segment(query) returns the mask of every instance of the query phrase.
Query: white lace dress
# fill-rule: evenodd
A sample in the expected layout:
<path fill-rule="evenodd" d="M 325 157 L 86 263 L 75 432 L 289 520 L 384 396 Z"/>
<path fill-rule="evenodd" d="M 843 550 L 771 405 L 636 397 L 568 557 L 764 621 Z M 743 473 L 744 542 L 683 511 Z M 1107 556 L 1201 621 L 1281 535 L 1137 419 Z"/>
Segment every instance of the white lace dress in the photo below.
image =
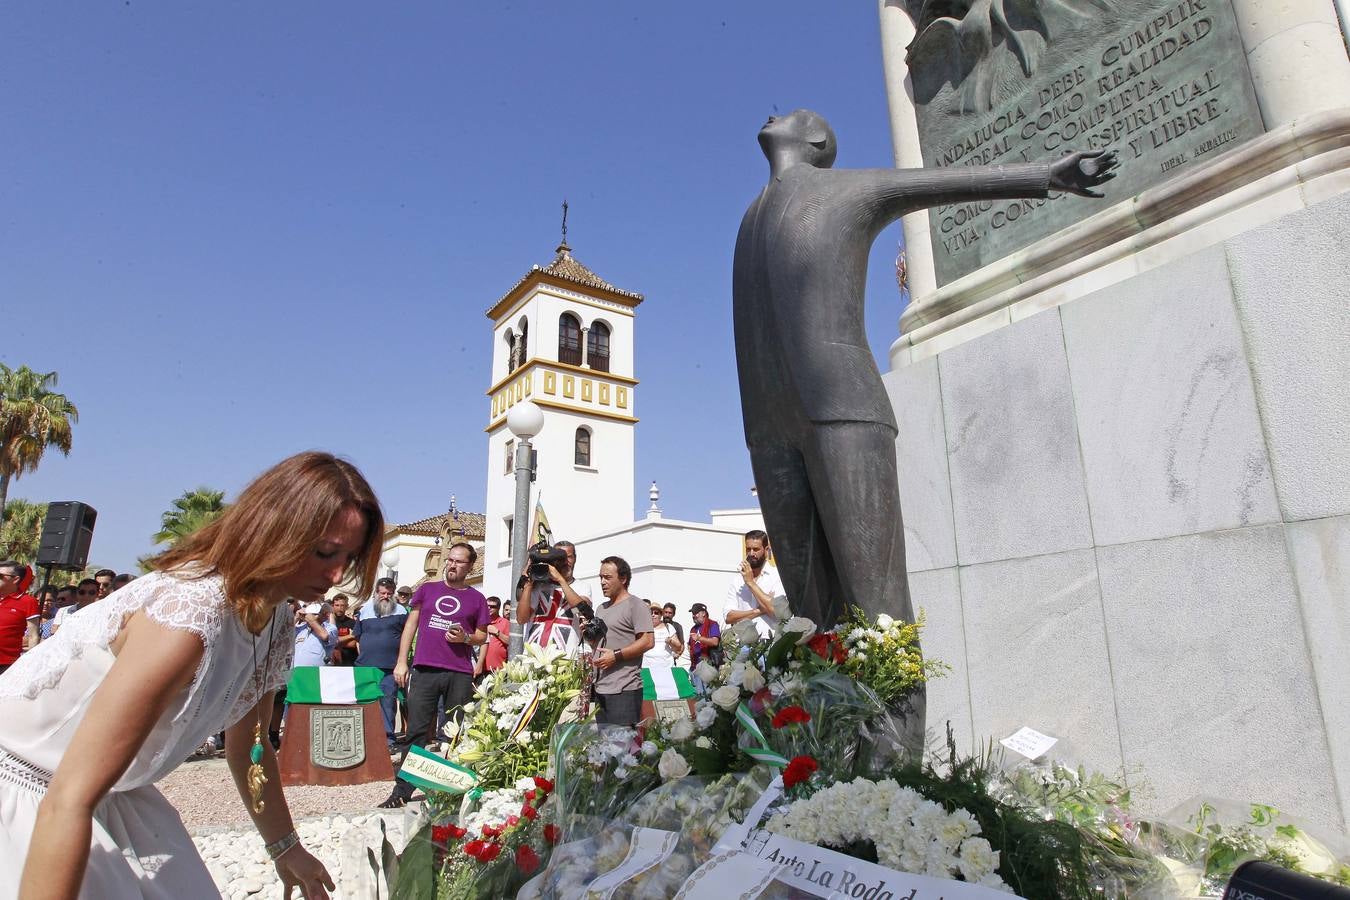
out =
<path fill-rule="evenodd" d="M 139 579 L 67 619 L 55 636 L 24 656 L 0 677 L 0 860 L 0 899 L 16 896 L 39 805 L 51 777 L 67 750 L 89 756 L 100 752 L 96 736 L 90 746 L 70 746 L 94 693 L 116 659 L 108 648 L 129 616 L 139 610 L 164 627 L 189 631 L 200 637 L 206 650 L 192 682 L 170 703 L 132 762 L 95 812 L 91 851 L 80 897 L 113 900 L 137 898 L 207 898 L 219 896 L 176 811 L 153 785 L 187 758 L 205 739 L 237 721 L 256 705 L 260 692 L 284 686 L 291 666 L 292 631 L 280 608 L 257 641 L 227 607 L 220 577 L 188 578 L 156 572 Z M 262 676 L 255 675 L 255 649 Z"/>

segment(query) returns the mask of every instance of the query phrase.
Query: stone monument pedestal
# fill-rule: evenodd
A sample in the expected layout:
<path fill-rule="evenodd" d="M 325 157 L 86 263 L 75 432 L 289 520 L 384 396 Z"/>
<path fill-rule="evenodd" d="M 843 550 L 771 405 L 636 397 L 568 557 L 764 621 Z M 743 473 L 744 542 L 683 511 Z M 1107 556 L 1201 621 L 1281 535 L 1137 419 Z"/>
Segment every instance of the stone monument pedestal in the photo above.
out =
<path fill-rule="evenodd" d="M 293 704 L 288 709 L 285 737 L 278 755 L 282 786 L 307 785 L 334 786 L 393 780 L 394 774 L 386 744 L 384 725 L 377 702 L 348 705 Z"/>
<path fill-rule="evenodd" d="M 924 651 L 953 665 L 952 676 L 929 683 L 928 720 L 937 731 L 949 720 L 963 749 L 1026 726 L 1061 737 L 1054 755 L 1148 785 L 1139 809 L 1161 814 L 1202 794 L 1264 803 L 1336 832 L 1350 827 L 1350 621 L 1344 600 L 1350 593 L 1350 264 L 1350 63 L 1332 0 L 1277 6 L 1254 0 L 1169 4 L 1162 16 L 1145 14 L 1151 0 L 1112 3 L 1110 16 L 1062 20 L 1098 30 L 1075 49 L 1053 39 L 1032 74 L 961 124 L 934 115 L 908 67 L 915 31 L 930 24 L 908 18 L 906 0 L 879 0 L 897 165 L 960 164 L 968 152 L 1001 163 L 1049 155 L 1049 137 L 1082 125 L 1071 144 L 1116 150 L 1147 185 L 1120 178 L 1102 208 L 1068 216 L 1070 198 L 1018 210 L 1008 203 L 918 213 L 905 219 L 910 302 L 884 378 L 900 429 L 896 447 L 911 599 L 928 614 Z M 1256 111 L 1246 104 L 1236 45 L 1245 51 Z M 1216 133 L 1191 131 L 1212 111 Z M 1056 227 L 1028 227 L 1053 213 Z M 1058 16 L 1074 4 L 1041 5 Z M 1092 116 L 1061 115 L 1078 104 Z"/>

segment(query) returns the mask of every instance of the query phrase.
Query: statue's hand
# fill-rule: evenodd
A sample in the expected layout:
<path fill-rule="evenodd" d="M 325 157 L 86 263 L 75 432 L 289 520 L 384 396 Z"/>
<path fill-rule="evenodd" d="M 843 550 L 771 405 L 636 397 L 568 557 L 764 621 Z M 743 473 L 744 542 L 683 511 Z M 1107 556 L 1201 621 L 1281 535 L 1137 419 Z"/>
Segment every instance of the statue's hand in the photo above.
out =
<path fill-rule="evenodd" d="M 1050 170 L 1050 189 L 1065 191 L 1088 197 L 1101 198 L 1103 193 L 1091 189 L 1101 185 L 1115 177 L 1119 159 L 1114 151 L 1072 152 L 1052 164 Z"/>

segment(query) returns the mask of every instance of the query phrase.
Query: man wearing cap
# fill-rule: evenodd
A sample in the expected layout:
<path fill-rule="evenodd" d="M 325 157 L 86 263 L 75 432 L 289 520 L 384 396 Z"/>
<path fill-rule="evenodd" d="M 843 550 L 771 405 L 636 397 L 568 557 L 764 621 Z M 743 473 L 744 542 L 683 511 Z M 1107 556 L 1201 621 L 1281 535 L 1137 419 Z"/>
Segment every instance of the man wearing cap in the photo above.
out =
<path fill-rule="evenodd" d="M 702 603 L 694 603 L 690 609 L 694 622 L 690 631 L 688 643 L 691 663 L 691 680 L 701 695 L 707 688 L 694 672 L 702 661 L 706 659 L 712 666 L 720 666 L 722 659 L 722 652 L 720 648 L 720 625 L 710 617 L 706 605 Z"/>

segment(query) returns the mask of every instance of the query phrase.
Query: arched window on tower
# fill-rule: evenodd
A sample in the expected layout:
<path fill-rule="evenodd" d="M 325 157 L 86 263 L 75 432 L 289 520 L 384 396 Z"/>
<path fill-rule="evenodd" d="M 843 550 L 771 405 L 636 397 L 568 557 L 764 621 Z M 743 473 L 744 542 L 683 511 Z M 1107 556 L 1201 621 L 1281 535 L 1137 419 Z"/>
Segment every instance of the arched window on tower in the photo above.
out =
<path fill-rule="evenodd" d="M 517 341 L 517 368 L 524 365 L 527 360 L 528 352 L 528 320 L 522 318 L 519 324 L 519 335 Z"/>
<path fill-rule="evenodd" d="M 517 339 L 512 329 L 508 328 L 504 334 L 504 338 L 508 348 L 507 374 L 509 374 L 517 369 Z"/>
<path fill-rule="evenodd" d="M 606 372 L 610 372 L 610 329 L 605 323 L 596 321 L 590 328 L 587 337 L 587 355 L 588 365 L 594 370 Z"/>
<path fill-rule="evenodd" d="M 591 439 L 591 431 L 585 427 L 577 427 L 575 435 L 575 442 L 574 463 L 578 466 L 592 467 Z"/>
<path fill-rule="evenodd" d="M 581 328 L 579 319 L 570 313 L 563 313 L 559 319 L 558 358 L 561 363 L 580 366 L 582 362 Z"/>

